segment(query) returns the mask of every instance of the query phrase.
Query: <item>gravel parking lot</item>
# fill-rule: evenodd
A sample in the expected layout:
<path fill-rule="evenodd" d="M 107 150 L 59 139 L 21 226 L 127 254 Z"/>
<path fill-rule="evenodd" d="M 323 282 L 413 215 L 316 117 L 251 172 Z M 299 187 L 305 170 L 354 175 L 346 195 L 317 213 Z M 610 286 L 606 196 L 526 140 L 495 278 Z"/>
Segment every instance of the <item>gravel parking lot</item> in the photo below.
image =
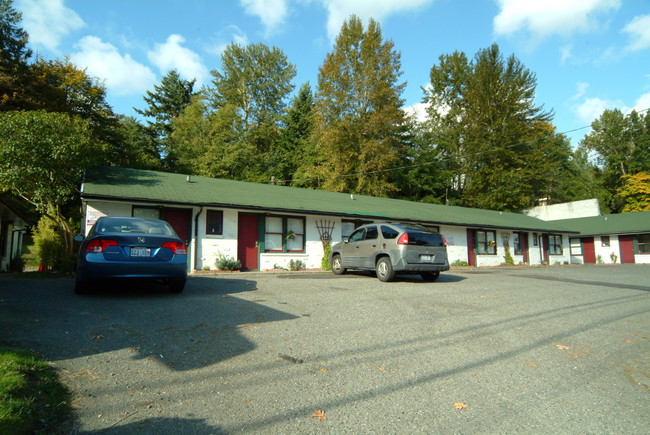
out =
<path fill-rule="evenodd" d="M 415 277 L 401 277 L 394 283 L 382 283 L 367 274 L 350 274 L 338 277 L 328 273 L 248 273 L 191 277 L 183 294 L 168 294 L 163 287 L 106 289 L 92 296 L 74 296 L 72 279 L 21 279 L 14 276 L 0 277 L 0 344 L 31 349 L 53 362 L 75 393 L 76 416 L 69 429 L 70 433 L 339 433 L 648 433 L 650 418 L 650 265 L 596 265 L 453 270 L 442 274 L 438 282 L 426 283 Z"/>

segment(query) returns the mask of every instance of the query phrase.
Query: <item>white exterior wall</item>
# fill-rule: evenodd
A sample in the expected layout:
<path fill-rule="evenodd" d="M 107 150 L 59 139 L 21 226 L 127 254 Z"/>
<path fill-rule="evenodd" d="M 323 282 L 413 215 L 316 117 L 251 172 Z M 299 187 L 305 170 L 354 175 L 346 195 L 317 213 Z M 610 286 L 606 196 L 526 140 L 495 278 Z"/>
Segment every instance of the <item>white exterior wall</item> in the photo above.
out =
<path fill-rule="evenodd" d="M 620 247 L 619 243 L 618 236 L 610 236 L 610 246 L 608 247 L 602 246 L 602 238 L 603 237 L 599 236 L 594 237 L 594 241 L 596 260 L 598 264 L 599 260 L 599 256 L 603 263 L 608 263 L 612 264 L 616 263 L 621 264 L 620 253 Z M 612 254 L 614 254 L 616 258 L 612 258 Z"/>
<path fill-rule="evenodd" d="M 468 262 L 467 237 L 467 233 L 465 227 L 440 226 L 440 233 L 446 238 L 448 246 L 447 245 L 448 261 L 451 264 L 457 261 L 461 261 Z"/>
<path fill-rule="evenodd" d="M 189 247 L 190 270 L 215 269 L 215 262 L 219 254 L 232 258 L 238 258 L 237 243 L 239 210 L 201 207 L 183 207 L 192 210 L 191 235 L 192 241 Z M 259 270 L 269 270 L 279 266 L 287 269 L 290 260 L 302 260 L 308 269 L 320 269 L 323 250 L 316 221 L 327 221 L 334 222 L 332 237 L 333 244 L 341 240 L 342 218 L 337 217 L 282 213 L 283 216 L 299 216 L 305 218 L 305 253 L 271 253 L 259 252 Z M 86 216 L 82 226 L 82 231 L 85 235 L 97 219 L 102 216 L 132 216 L 132 206 L 165 206 L 163 204 L 99 201 L 86 201 Z M 467 227 L 440 226 L 440 231 L 448 241 L 447 251 L 450 265 L 458 260 L 468 262 L 467 235 Z M 495 230 L 497 238 L 497 255 L 476 255 L 476 266 L 498 266 L 505 263 L 505 253 L 501 230 Z M 207 210 L 221 210 L 223 214 L 223 233 L 219 235 L 209 235 L 205 233 Z M 534 233 L 528 232 L 529 265 L 542 264 L 543 260 L 540 246 L 534 246 Z M 569 237 L 563 234 L 563 256 L 550 255 L 550 264 L 564 263 L 570 261 Z M 523 263 L 523 255 L 514 255 L 512 245 L 512 231 L 509 231 L 511 251 L 515 264 Z M 650 263 L 650 255 L 637 255 L 638 262 Z M 612 248 L 618 253 L 618 239 L 614 248 L 614 237 L 612 237 Z M 194 217 L 199 214 L 197 234 L 194 227 L 196 223 Z M 265 234 L 260 234 L 259 239 L 263 240 Z M 604 259 L 609 260 L 609 252 L 606 257 L 602 254 Z M 198 256 L 193 255 L 198 252 Z"/>
<path fill-rule="evenodd" d="M 590 199 L 588 200 L 584 200 L 558 204 L 537 206 L 523 212 L 529 216 L 548 221 L 585 217 L 591 217 L 600 215 L 599 199 Z"/>
<path fill-rule="evenodd" d="M 640 264 L 650 264 L 650 254 L 639 254 L 635 255 L 635 263 Z"/>
<path fill-rule="evenodd" d="M 216 260 L 220 254 L 229 258 L 237 258 L 238 212 L 235 210 L 211 208 L 204 208 L 201 213 L 198 220 L 198 238 L 194 238 L 194 232 L 192 233 L 194 246 L 200 252 L 195 269 L 200 270 L 207 268 L 214 270 Z M 206 218 L 208 210 L 219 210 L 223 212 L 223 230 L 221 235 L 206 234 Z"/>

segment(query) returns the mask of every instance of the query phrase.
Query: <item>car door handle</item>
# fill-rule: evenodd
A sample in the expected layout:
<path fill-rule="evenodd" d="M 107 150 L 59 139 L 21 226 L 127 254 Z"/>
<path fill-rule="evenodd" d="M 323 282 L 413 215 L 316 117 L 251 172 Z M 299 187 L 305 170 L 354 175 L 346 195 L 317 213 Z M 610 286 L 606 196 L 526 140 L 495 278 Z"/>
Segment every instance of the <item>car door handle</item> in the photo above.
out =
<path fill-rule="evenodd" d="M 378 245 L 372 245 L 373 249 L 374 248 Z"/>

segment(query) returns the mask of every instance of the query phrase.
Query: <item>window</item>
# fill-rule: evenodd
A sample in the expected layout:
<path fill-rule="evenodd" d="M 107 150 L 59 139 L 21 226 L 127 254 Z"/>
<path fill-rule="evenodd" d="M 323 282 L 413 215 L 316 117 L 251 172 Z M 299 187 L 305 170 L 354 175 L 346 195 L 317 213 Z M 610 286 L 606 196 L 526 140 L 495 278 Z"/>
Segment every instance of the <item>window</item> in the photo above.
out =
<path fill-rule="evenodd" d="M 580 239 L 578 238 L 571 238 L 570 241 L 570 254 L 573 256 L 582 256 L 582 244 Z"/>
<path fill-rule="evenodd" d="M 132 211 L 132 217 L 147 219 L 160 219 L 160 209 L 156 207 L 143 207 L 133 206 Z"/>
<path fill-rule="evenodd" d="M 638 253 L 641 254 L 650 254 L 650 234 L 639 234 L 637 239 L 638 247 Z"/>
<path fill-rule="evenodd" d="M 265 252 L 304 252 L 305 240 L 305 219 L 301 217 L 273 216 L 267 216 L 265 220 Z"/>
<path fill-rule="evenodd" d="M 512 242 L 514 251 L 514 255 L 523 255 L 523 252 L 521 243 L 520 234 L 518 233 L 514 233 L 512 238 Z"/>
<path fill-rule="evenodd" d="M 533 233 L 533 246 L 538 246 L 538 233 Z"/>
<path fill-rule="evenodd" d="M 610 236 L 601 236 L 601 246 L 604 247 L 610 247 Z"/>
<path fill-rule="evenodd" d="M 392 239 L 396 238 L 399 233 L 398 231 L 386 226 L 381 226 L 381 230 L 383 238 L 386 239 Z"/>
<path fill-rule="evenodd" d="M 562 250 L 562 236 L 560 235 L 549 235 L 549 254 L 552 255 L 562 255 L 563 251 Z"/>
<path fill-rule="evenodd" d="M 223 212 L 219 210 L 208 210 L 206 216 L 206 234 L 213 235 L 223 235 Z"/>
<path fill-rule="evenodd" d="M 476 234 L 477 254 L 481 255 L 496 255 L 496 237 L 494 231 L 477 231 Z"/>
<path fill-rule="evenodd" d="M 366 233 L 365 240 L 373 240 L 378 238 L 378 231 L 376 226 L 370 226 L 372 227 L 368 227 Z"/>
<path fill-rule="evenodd" d="M 359 229 L 355 231 L 352 234 L 349 238 L 349 242 L 356 242 L 364 239 L 365 231 L 365 229 Z"/>

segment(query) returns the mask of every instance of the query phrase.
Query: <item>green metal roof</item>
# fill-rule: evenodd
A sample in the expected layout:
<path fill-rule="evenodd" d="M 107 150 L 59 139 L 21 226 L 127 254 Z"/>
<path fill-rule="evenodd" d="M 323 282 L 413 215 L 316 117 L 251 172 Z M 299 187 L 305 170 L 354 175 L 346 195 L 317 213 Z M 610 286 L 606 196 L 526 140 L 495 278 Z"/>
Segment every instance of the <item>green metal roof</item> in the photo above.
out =
<path fill-rule="evenodd" d="M 554 221 L 563 226 L 567 227 L 579 232 L 583 236 L 604 235 L 631 234 L 650 233 L 650 211 L 638 212 L 611 215 L 604 215 L 592 217 L 569 219 Z"/>
<path fill-rule="evenodd" d="M 384 220 L 419 222 L 432 224 L 547 232 L 571 233 L 576 231 L 554 222 L 542 220 L 522 214 L 432 204 L 401 200 L 348 194 L 283 186 L 192 176 L 187 182 L 187 175 L 111 167 L 101 167 L 88 171 L 82 187 L 82 198 L 137 201 L 202 206 L 211 206 L 275 212 L 288 212 L 356 218 L 372 218 Z"/>

